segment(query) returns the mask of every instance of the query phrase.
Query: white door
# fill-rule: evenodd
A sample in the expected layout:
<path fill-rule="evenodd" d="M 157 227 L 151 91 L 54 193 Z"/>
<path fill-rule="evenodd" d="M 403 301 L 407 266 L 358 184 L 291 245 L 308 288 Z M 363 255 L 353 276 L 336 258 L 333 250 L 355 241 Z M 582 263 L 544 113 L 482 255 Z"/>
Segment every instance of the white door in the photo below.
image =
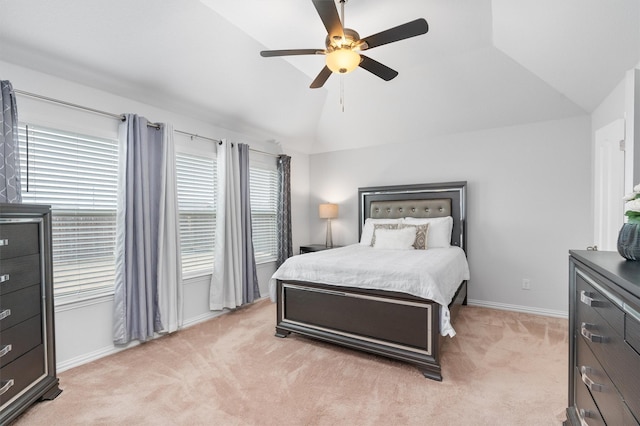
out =
<path fill-rule="evenodd" d="M 595 169 L 594 202 L 595 244 L 599 250 L 615 251 L 618 233 L 624 221 L 624 203 L 623 199 L 624 193 L 625 157 L 624 147 L 625 133 L 625 124 L 623 119 L 619 119 L 595 131 Z"/>

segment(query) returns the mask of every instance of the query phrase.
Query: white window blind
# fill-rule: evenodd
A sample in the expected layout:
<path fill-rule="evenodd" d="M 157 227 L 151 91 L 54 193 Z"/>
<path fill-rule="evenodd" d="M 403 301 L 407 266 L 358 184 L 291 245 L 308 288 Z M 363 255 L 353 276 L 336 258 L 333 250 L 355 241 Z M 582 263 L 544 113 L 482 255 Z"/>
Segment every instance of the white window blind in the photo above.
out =
<path fill-rule="evenodd" d="M 216 194 L 217 183 L 216 164 L 214 158 L 183 153 L 176 153 L 176 166 L 180 223 L 180 230 L 183 276 L 188 277 L 212 273 L 214 260 L 216 205 Z"/>
<path fill-rule="evenodd" d="M 36 126 L 20 124 L 19 135 L 23 203 L 50 204 L 52 209 L 52 230 L 54 293 L 57 300 L 90 297 L 113 293 L 115 270 L 114 250 L 115 244 L 115 221 L 117 202 L 118 141 Z"/>
<path fill-rule="evenodd" d="M 276 222 L 277 202 L 277 170 L 258 168 L 250 168 L 250 196 L 252 220 L 252 227 L 254 250 L 256 263 L 262 263 L 277 260 L 277 254 Z"/>

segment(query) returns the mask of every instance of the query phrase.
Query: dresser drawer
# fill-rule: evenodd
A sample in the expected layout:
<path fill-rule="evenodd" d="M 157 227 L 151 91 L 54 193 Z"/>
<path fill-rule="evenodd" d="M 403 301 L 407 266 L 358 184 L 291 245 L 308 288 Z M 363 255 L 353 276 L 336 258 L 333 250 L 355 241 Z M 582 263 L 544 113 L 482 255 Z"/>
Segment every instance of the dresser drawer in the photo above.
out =
<path fill-rule="evenodd" d="M 600 413 L 596 404 L 592 398 L 588 389 L 582 382 L 580 378 L 580 372 L 576 367 L 575 376 L 575 382 L 574 387 L 575 395 L 574 406 L 579 418 L 590 426 L 604 426 L 606 425 Z"/>
<path fill-rule="evenodd" d="M 5 330 L 0 333 L 0 368 L 14 360 L 43 342 L 42 334 L 42 317 L 38 315 L 31 318 Z"/>
<path fill-rule="evenodd" d="M 40 345 L 19 358 L 0 369 L 0 392 L 5 391 L 0 396 L 0 406 L 15 396 L 34 382 L 45 373 L 44 345 Z"/>
<path fill-rule="evenodd" d="M 8 259 L 5 259 L 0 262 L 0 296 L 22 288 L 41 283 L 40 262 L 40 254 L 36 254 Z"/>
<path fill-rule="evenodd" d="M 623 398 L 636 417 L 640 419 L 640 356 L 624 341 L 623 337 L 613 331 L 613 328 L 594 311 L 584 310 L 578 305 L 576 321 L 576 339 L 582 340 L 592 351 L 609 377 L 615 384 Z"/>
<path fill-rule="evenodd" d="M 576 287 L 577 295 L 576 304 L 580 307 L 587 307 L 594 310 L 606 321 L 612 326 L 614 331 L 621 335 L 623 334 L 624 326 L 624 313 L 620 308 L 597 289 L 588 283 L 586 279 L 582 276 L 582 272 L 578 271 L 576 278 Z M 588 278 L 597 282 L 592 276 Z"/>
<path fill-rule="evenodd" d="M 41 290 L 40 285 L 34 285 L 2 296 L 0 300 L 0 317 L 4 316 L 0 321 L 0 330 L 4 330 L 17 324 L 40 313 L 42 305 L 41 300 Z"/>
<path fill-rule="evenodd" d="M 589 389 L 590 393 L 606 423 L 610 425 L 638 425 L 635 421 L 629 424 L 628 417 L 628 410 L 616 388 L 592 352 L 588 347 L 584 339 L 577 339 L 577 357 L 576 364 L 578 377 L 576 381 L 582 381 L 585 386 Z"/>
<path fill-rule="evenodd" d="M 40 252 L 39 235 L 39 223 L 2 223 L 0 226 L 0 259 L 5 259 L 33 254 Z"/>
<path fill-rule="evenodd" d="M 640 419 L 640 357 L 636 351 L 624 342 L 614 342 L 616 346 L 615 350 L 617 353 L 611 360 L 612 367 L 608 371 L 611 378 L 616 384 L 623 398 L 634 415 L 636 419 Z"/>

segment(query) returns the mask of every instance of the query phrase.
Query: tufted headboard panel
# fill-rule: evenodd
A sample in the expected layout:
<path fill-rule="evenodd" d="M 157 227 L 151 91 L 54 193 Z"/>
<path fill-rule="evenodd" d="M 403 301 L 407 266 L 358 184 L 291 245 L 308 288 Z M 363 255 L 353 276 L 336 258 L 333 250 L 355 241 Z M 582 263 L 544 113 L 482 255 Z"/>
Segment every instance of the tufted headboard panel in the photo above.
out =
<path fill-rule="evenodd" d="M 361 234 L 364 223 L 367 218 L 387 218 L 416 217 L 423 218 L 452 216 L 453 220 L 452 243 L 466 250 L 466 182 L 451 182 L 445 183 L 375 187 L 360 188 L 358 192 L 359 198 L 359 237 Z"/>
<path fill-rule="evenodd" d="M 392 219 L 404 217 L 429 218 L 436 217 L 444 217 L 452 215 L 451 198 L 444 198 L 442 199 L 416 200 L 378 201 L 372 201 L 370 205 L 370 213 L 368 217 L 373 218 L 392 218 Z"/>

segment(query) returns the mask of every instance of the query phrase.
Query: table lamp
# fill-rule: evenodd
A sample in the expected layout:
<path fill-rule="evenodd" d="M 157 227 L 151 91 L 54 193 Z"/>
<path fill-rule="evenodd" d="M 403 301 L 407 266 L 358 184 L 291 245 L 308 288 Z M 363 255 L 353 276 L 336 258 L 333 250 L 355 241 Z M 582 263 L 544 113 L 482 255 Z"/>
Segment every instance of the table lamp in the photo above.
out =
<path fill-rule="evenodd" d="M 319 217 L 323 219 L 327 219 L 326 237 L 325 246 L 328 248 L 332 248 L 333 246 L 331 226 L 331 219 L 338 217 L 338 205 L 330 203 L 319 204 Z"/>

